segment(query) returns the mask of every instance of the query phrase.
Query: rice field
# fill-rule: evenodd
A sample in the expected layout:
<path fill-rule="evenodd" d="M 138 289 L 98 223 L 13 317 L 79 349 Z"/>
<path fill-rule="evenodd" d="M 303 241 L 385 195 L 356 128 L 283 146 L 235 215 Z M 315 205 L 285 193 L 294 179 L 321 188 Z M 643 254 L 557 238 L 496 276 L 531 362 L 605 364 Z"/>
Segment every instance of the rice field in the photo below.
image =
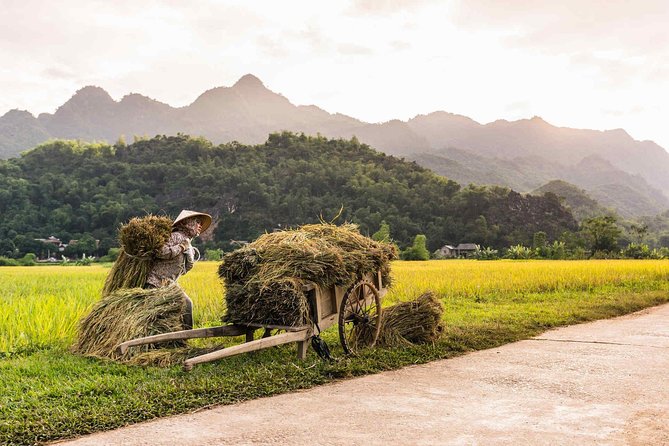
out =
<path fill-rule="evenodd" d="M 448 260 L 421 262 L 394 262 L 392 268 L 393 286 L 384 301 L 384 306 L 411 299 L 428 290 L 433 290 L 447 307 L 444 317 L 447 324 L 461 326 L 469 320 L 495 322 L 509 306 L 522 300 L 526 311 L 535 312 L 576 313 L 587 304 L 588 295 L 627 292 L 669 290 L 669 260 L 491 261 Z M 0 353 L 31 352 L 50 347 L 68 348 L 74 341 L 77 323 L 99 297 L 109 266 L 95 265 L 82 267 L 66 266 L 14 267 L 0 268 Z M 194 301 L 196 326 L 218 325 L 224 312 L 224 287 L 216 273 L 218 262 L 199 262 L 191 272 L 180 279 L 180 283 Z M 572 295 L 571 299 L 560 299 L 565 295 Z"/>

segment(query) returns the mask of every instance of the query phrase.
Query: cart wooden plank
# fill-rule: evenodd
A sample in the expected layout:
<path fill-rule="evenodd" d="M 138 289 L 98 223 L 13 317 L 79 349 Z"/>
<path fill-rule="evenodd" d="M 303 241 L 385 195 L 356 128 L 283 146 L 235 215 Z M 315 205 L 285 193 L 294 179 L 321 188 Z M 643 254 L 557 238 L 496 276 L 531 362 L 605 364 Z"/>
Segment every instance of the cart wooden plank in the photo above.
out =
<path fill-rule="evenodd" d="M 238 354 L 245 353 L 293 342 L 303 342 L 309 339 L 312 332 L 308 329 L 297 332 L 288 332 L 277 335 L 264 338 L 238 345 L 226 348 L 185 360 L 184 365 L 185 370 L 191 370 L 194 365 L 213 361 Z"/>
<path fill-rule="evenodd" d="M 295 326 L 273 325 L 269 324 L 251 323 L 238 323 L 238 325 L 246 327 L 261 328 L 272 330 L 283 330 L 289 332 L 295 332 L 302 331 L 311 327 L 309 325 Z"/>
<path fill-rule="evenodd" d="M 247 333 L 247 327 L 233 324 L 234 325 L 228 325 L 179 331 L 161 334 L 130 340 L 122 343 L 117 346 L 116 350 L 118 354 L 123 355 L 126 353 L 129 347 L 143 345 L 166 342 L 176 340 L 181 340 L 197 338 L 219 337 L 226 336 L 238 336 Z"/>

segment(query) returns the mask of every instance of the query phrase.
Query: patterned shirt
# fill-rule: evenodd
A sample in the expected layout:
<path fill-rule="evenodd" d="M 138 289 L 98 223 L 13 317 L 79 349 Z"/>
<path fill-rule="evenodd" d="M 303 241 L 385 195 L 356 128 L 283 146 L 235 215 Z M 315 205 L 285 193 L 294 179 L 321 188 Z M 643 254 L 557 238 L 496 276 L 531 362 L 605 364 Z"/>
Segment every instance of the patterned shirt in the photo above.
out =
<path fill-rule="evenodd" d="M 162 287 L 175 282 L 179 277 L 187 272 L 193 267 L 193 263 L 189 261 L 184 252 L 190 240 L 183 232 L 176 231 L 171 233 L 169 240 L 158 251 L 152 268 L 147 277 L 147 283 L 155 287 Z"/>

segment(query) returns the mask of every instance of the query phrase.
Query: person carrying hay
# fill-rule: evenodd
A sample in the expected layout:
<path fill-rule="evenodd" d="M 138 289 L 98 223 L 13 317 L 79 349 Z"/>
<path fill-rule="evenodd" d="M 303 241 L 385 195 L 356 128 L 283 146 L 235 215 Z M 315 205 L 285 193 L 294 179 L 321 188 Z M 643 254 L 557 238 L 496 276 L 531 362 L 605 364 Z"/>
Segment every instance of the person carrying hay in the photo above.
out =
<path fill-rule="evenodd" d="M 176 283 L 178 278 L 192 269 L 195 261 L 196 248 L 192 247 L 191 240 L 198 236 L 210 226 L 212 218 L 209 214 L 187 210 L 182 210 L 172 225 L 172 232 L 168 240 L 155 252 L 154 261 L 148 274 L 144 288 L 162 288 Z M 184 329 L 193 329 L 193 323 L 192 315 L 193 307 L 192 300 L 184 293 L 186 304 L 186 309 L 183 316 Z"/>

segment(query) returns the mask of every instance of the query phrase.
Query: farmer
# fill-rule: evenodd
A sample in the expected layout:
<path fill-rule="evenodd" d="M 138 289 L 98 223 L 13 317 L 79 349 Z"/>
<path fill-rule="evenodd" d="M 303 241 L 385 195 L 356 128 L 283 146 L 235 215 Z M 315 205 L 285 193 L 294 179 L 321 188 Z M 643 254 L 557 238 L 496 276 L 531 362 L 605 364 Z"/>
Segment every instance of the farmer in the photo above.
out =
<path fill-rule="evenodd" d="M 211 216 L 205 213 L 186 210 L 182 210 L 178 217 L 174 220 L 171 235 L 167 242 L 156 252 L 156 258 L 147 278 L 145 288 L 160 288 L 175 283 L 180 276 L 188 272 L 193 267 L 195 260 L 195 248 L 191 246 L 191 240 L 209 227 L 212 220 Z M 193 329 L 192 309 L 193 305 L 191 299 L 184 293 L 186 304 L 186 309 L 183 317 L 184 329 Z"/>

